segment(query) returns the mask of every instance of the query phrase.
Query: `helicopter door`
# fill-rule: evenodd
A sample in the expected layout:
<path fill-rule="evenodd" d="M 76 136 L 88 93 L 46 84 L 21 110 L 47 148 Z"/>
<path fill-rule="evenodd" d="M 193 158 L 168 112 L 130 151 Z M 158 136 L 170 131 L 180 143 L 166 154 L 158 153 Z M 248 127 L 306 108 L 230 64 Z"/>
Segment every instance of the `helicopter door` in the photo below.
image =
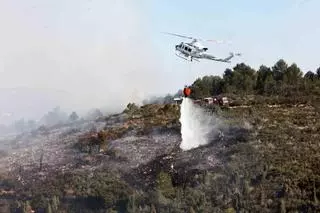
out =
<path fill-rule="evenodd" d="M 186 46 L 185 49 L 185 50 L 189 55 L 191 53 L 192 49 L 190 47 Z"/>
<path fill-rule="evenodd" d="M 191 48 L 187 46 L 186 47 L 185 45 L 183 49 L 186 54 L 189 54 L 191 52 Z"/>

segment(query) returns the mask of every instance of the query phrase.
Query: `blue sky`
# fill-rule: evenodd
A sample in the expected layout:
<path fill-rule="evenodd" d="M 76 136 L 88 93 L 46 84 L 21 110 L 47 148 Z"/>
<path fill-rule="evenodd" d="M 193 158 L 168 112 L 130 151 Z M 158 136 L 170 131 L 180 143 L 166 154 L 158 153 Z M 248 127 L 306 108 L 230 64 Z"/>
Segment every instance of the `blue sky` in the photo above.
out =
<path fill-rule="evenodd" d="M 46 0 L 12 0 L 10 1 L 0 1 L 0 24 L 1 28 L 0 41 L 0 88 L 35 88 L 64 91 L 67 95 L 61 98 L 65 106 L 73 109 L 105 105 L 117 108 L 124 106 L 130 101 L 140 102 L 146 95 L 170 93 L 175 92 L 186 84 L 190 84 L 198 77 L 206 75 L 222 75 L 225 69 L 234 67 L 238 63 L 244 62 L 257 69 L 262 64 L 271 66 L 282 57 L 290 64 L 295 61 L 304 72 L 310 70 L 315 71 L 320 65 L 318 53 L 320 49 L 320 19 L 318 12 L 320 0 L 301 0 L 261 1 L 253 0 L 231 1 L 211 0 L 206 1 L 170 0 L 145 1 L 113 0 Z M 241 58 L 235 58 L 231 64 L 203 60 L 199 63 L 190 63 L 174 56 L 174 46 L 185 39 L 162 34 L 163 31 L 183 34 L 206 39 L 231 40 L 232 45 L 203 43 L 209 48 L 208 52 L 218 57 L 225 57 L 232 51 L 243 53 Z"/>
<path fill-rule="evenodd" d="M 161 52 L 170 52 L 169 56 L 165 54 L 161 57 L 166 58 L 166 64 L 169 68 L 176 69 L 171 71 L 181 74 L 188 71 L 189 67 L 182 65 L 184 62 L 173 59 L 173 45 L 182 39 L 159 34 L 158 31 L 166 31 L 184 34 L 207 39 L 207 38 L 231 40 L 233 45 L 214 44 L 206 43 L 209 48 L 209 52 L 218 56 L 225 56 L 231 51 L 243 52 L 243 56 L 234 60 L 233 64 L 221 64 L 209 61 L 203 62 L 192 66 L 191 82 L 194 75 L 216 74 L 221 75 L 226 67 L 233 67 L 236 63 L 243 62 L 247 63 L 257 69 L 262 64 L 272 66 L 278 59 L 283 58 L 289 63 L 295 62 L 301 67 L 304 72 L 310 70 L 314 71 L 320 64 L 317 53 L 320 47 L 320 43 L 317 38 L 320 38 L 320 19 L 317 14 L 320 7 L 320 1 L 311 0 L 301 1 L 285 0 L 277 1 L 273 0 L 269 1 L 255 1 L 251 0 L 237 1 L 206 1 L 157 1 L 152 4 L 151 9 L 152 13 L 151 18 L 154 41 Z"/>

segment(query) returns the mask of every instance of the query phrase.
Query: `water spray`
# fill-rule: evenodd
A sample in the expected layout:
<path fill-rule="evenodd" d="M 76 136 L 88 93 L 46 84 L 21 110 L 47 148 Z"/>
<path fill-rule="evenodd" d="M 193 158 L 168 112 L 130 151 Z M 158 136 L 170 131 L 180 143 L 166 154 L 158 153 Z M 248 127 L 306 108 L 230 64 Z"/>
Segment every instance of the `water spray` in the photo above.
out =
<path fill-rule="evenodd" d="M 184 97 L 182 101 L 180 111 L 181 109 L 180 116 L 181 129 L 182 141 L 179 147 L 184 151 L 196 148 L 202 145 L 207 145 L 210 141 L 210 137 L 215 129 L 217 129 L 220 123 L 218 119 L 212 114 L 207 113 L 204 109 L 197 105 L 188 97 Z"/>

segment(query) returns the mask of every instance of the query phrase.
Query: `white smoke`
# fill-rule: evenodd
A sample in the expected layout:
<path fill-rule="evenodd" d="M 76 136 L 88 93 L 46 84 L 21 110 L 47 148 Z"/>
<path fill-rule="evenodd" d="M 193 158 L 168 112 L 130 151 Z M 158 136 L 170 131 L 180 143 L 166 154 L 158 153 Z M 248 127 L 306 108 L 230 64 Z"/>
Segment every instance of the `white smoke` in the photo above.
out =
<path fill-rule="evenodd" d="M 2 28 L 0 36 L 0 88 L 24 88 L 28 90 L 33 89 L 39 91 L 65 91 L 57 97 L 52 97 L 51 92 L 43 95 L 35 101 L 25 100 L 33 106 L 28 107 L 22 106 L 27 109 L 23 115 L 29 117 L 35 111 L 47 111 L 58 105 L 69 111 L 84 111 L 98 107 L 104 107 L 111 111 L 115 110 L 122 111 L 128 102 L 134 102 L 140 104 L 147 95 L 163 92 L 163 83 L 166 78 L 160 67 L 162 62 L 158 60 L 157 53 L 150 35 L 152 24 L 146 17 L 145 10 L 149 3 L 145 2 L 132 2 L 124 0 L 110 1 L 61 0 L 53 1 L 30 0 L 17 3 L 10 1 L 0 1 L 0 24 Z M 6 100 L 0 101 L 8 106 L 2 109 L 4 104 L 0 104 L 0 111 L 13 108 L 17 105 L 19 100 L 15 99 L 10 102 Z M 12 113 L 16 113 L 22 110 L 16 110 Z"/>
<path fill-rule="evenodd" d="M 180 117 L 181 129 L 182 141 L 179 147 L 183 150 L 188 150 L 199 147 L 199 146 L 208 144 L 210 141 L 211 136 L 212 138 L 212 133 L 219 128 L 221 121 L 215 116 L 204 111 L 204 109 L 194 104 L 190 98 L 184 98 L 181 105 L 181 113 Z"/>

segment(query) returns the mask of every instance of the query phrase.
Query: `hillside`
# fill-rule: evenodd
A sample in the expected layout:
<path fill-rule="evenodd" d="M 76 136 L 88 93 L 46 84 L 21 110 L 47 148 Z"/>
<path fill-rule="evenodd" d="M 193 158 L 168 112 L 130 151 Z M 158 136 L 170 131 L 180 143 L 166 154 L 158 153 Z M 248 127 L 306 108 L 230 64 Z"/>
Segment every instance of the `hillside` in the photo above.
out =
<path fill-rule="evenodd" d="M 319 111 L 311 105 L 253 105 L 244 107 L 216 108 L 212 111 L 223 121 L 223 125 L 219 127 L 222 134 L 211 138 L 210 144 L 183 152 L 179 147 L 181 140 L 179 119 L 180 115 L 179 104 L 154 105 L 138 107 L 130 104 L 124 113 L 107 117 L 95 122 L 54 129 L 14 138 L 6 142 L 11 145 L 12 151 L 1 156 L 1 212 L 9 212 L 9 208 L 27 211 L 31 207 L 38 212 L 80 212 L 109 212 L 235 212 L 239 210 L 243 212 L 314 212 L 319 211 L 320 183 L 319 147 L 320 135 Z"/>

